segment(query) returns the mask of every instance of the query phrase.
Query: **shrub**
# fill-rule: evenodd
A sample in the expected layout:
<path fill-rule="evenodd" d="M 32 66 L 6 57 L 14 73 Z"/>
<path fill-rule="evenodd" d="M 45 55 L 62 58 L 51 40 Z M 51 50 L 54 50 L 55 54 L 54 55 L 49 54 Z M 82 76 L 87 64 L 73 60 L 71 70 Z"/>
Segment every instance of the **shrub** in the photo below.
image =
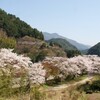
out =
<path fill-rule="evenodd" d="M 77 50 L 66 50 L 68 51 L 65 50 L 66 53 L 68 58 L 76 56 L 81 55 L 81 52 Z"/>
<path fill-rule="evenodd" d="M 39 90 L 41 88 L 38 86 L 33 86 L 35 87 L 31 88 L 31 93 L 30 100 L 45 100 L 45 93 Z"/>
<path fill-rule="evenodd" d="M 0 38 L 0 48 L 15 48 L 16 44 L 16 40 L 13 38 Z"/>
<path fill-rule="evenodd" d="M 100 80 L 96 80 L 92 82 L 93 83 L 87 82 L 87 83 L 82 85 L 79 87 L 77 88 L 80 90 L 84 90 L 87 94 L 91 94 L 93 92 L 100 92 Z"/>
<path fill-rule="evenodd" d="M 96 80 L 98 81 L 94 81 L 90 86 L 90 89 L 93 91 L 100 91 L 100 80 Z"/>

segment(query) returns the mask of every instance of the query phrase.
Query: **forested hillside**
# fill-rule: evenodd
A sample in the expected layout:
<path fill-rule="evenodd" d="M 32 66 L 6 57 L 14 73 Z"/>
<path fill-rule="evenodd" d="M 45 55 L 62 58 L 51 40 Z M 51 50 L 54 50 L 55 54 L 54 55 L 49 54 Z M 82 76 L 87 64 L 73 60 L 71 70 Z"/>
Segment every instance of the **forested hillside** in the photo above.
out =
<path fill-rule="evenodd" d="M 81 54 L 79 50 L 74 46 L 66 40 L 61 38 L 54 38 L 47 41 L 50 45 L 57 45 L 62 48 L 63 48 L 63 49 L 66 53 L 68 57 L 71 57 Z"/>
<path fill-rule="evenodd" d="M 100 42 L 98 43 L 89 49 L 87 54 L 94 55 L 96 55 L 100 56 Z"/>
<path fill-rule="evenodd" d="M 35 27 L 34 29 L 29 25 L 23 21 L 19 19 L 19 18 L 14 15 L 10 14 L 7 14 L 4 10 L 0 9 L 0 29 L 4 29 L 2 30 L 6 31 L 6 35 L 12 37 L 18 38 L 28 35 L 29 36 L 33 36 L 31 37 L 37 38 L 43 40 L 44 38 L 43 34 L 41 33 L 43 32 L 38 31 Z"/>

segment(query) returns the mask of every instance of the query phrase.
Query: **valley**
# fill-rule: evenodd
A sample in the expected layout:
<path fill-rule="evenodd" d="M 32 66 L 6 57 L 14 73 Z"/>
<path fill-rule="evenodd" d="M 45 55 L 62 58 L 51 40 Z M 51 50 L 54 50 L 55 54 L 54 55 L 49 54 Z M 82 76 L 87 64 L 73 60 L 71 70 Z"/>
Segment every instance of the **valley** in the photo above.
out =
<path fill-rule="evenodd" d="M 8 13 L 1 9 L 0 10 L 0 100 L 93 100 L 100 99 L 100 47 L 100 43 L 99 43 L 92 47 L 77 42 L 68 38 L 62 36 L 56 33 L 51 34 L 46 32 L 42 32 L 35 28 L 32 28 L 31 26 L 14 15 Z"/>

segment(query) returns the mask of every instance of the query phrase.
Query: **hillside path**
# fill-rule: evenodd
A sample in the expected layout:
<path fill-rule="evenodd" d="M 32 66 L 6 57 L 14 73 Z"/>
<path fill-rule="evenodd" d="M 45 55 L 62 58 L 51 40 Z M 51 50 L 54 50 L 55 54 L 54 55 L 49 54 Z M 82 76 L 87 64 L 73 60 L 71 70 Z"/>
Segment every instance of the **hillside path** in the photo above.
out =
<path fill-rule="evenodd" d="M 92 79 L 93 79 L 92 75 L 91 77 L 88 77 L 83 80 L 81 80 L 81 81 L 69 84 L 65 84 L 56 86 L 55 87 L 51 87 L 50 90 L 56 90 L 54 91 L 58 90 L 65 89 L 71 86 L 74 86 L 79 84 L 83 84 Z"/>

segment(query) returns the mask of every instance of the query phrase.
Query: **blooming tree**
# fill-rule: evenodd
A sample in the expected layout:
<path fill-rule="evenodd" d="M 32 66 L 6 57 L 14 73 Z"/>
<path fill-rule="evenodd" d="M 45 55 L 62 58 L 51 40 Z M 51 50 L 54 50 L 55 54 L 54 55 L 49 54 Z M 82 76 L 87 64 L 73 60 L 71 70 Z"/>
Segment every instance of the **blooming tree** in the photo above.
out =
<path fill-rule="evenodd" d="M 99 57 L 95 55 L 82 55 L 84 56 L 79 56 L 71 58 L 54 57 L 50 58 L 46 58 L 43 62 L 44 66 L 46 67 L 47 64 L 52 65 L 51 67 L 55 67 L 59 69 L 60 70 L 60 74 L 62 74 L 61 76 L 66 78 L 67 76 L 71 75 L 75 77 L 76 77 L 83 74 L 100 74 L 100 57 Z"/>
<path fill-rule="evenodd" d="M 67 76 L 71 76 L 76 77 L 83 74 L 100 74 L 100 57 L 99 57 L 95 55 L 87 55 L 79 56 L 71 58 L 55 57 L 48 58 L 48 57 L 41 62 L 35 63 L 34 64 L 32 63 L 30 58 L 28 57 L 24 57 L 24 55 L 19 55 L 15 53 L 14 53 L 12 49 L 1 49 L 0 52 L 0 70 L 1 70 L 0 75 L 4 74 L 3 73 L 9 74 L 11 74 L 11 70 L 9 69 L 13 69 L 13 72 L 15 75 L 24 72 L 22 71 L 27 72 L 27 74 L 31 83 L 34 84 L 40 84 L 45 83 L 45 79 L 49 78 L 47 79 L 55 78 L 55 76 L 58 77 L 65 79 Z M 50 74 L 47 73 L 50 72 Z M 3 72 L 2 74 L 1 72 Z M 20 78 L 20 75 L 19 76 Z"/>
<path fill-rule="evenodd" d="M 30 58 L 28 57 L 24 57 L 23 55 L 19 55 L 15 53 L 11 52 L 14 50 L 10 49 L 1 49 L 0 52 L 0 68 L 3 72 L 8 73 L 6 72 L 10 73 L 9 67 L 10 68 L 14 69 L 17 74 L 22 73 L 22 70 L 27 71 L 27 73 L 31 82 L 36 84 L 39 83 L 44 83 L 45 81 L 45 76 L 44 78 L 45 74 L 45 70 L 44 70 L 42 65 L 40 63 L 34 64 L 32 63 Z"/>

